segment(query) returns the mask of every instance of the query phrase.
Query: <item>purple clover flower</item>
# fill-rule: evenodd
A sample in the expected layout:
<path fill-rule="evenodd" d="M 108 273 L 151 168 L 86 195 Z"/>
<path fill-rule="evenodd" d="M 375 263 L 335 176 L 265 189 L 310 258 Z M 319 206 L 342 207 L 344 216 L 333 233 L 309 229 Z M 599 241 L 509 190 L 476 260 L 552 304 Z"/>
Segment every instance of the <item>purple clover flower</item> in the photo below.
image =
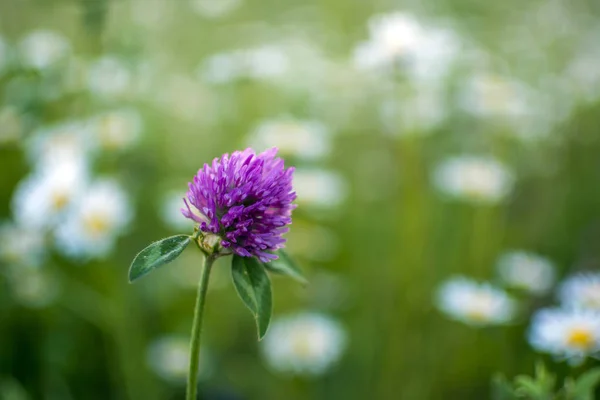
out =
<path fill-rule="evenodd" d="M 295 206 L 292 202 L 297 198 L 292 186 L 293 167 L 285 169 L 282 158 L 276 158 L 277 148 L 273 148 L 257 155 L 251 148 L 241 151 L 237 151 L 214 159 L 211 167 L 206 163 L 189 184 L 189 189 L 184 200 L 186 207 L 181 210 L 184 216 L 198 223 L 202 233 L 216 235 L 222 247 L 231 249 L 235 254 L 245 257 L 258 257 L 260 261 L 267 262 L 279 258 L 271 252 L 283 247 L 286 240 L 282 235 L 290 229 L 286 226 L 292 223 L 291 213 Z"/>

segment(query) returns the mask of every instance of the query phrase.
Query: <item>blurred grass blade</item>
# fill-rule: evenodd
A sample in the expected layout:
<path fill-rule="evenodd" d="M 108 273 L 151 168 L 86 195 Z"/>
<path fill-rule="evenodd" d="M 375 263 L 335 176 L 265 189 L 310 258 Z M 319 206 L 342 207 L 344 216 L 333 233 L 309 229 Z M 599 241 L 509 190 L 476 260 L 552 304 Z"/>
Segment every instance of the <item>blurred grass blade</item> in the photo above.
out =
<path fill-rule="evenodd" d="M 574 385 L 574 391 L 573 396 L 574 400 L 594 400 L 594 392 L 596 388 L 600 382 L 600 368 L 594 368 L 582 374 L 577 380 Z"/>
<path fill-rule="evenodd" d="M 493 378 L 492 383 L 492 393 L 491 400 L 512 400 L 517 399 L 511 384 L 505 377 L 497 373 Z"/>
<path fill-rule="evenodd" d="M 283 250 L 280 250 L 275 253 L 280 257 L 278 259 L 264 264 L 265 268 L 269 271 L 274 273 L 281 274 L 288 276 L 298 281 L 303 284 L 307 284 L 308 280 L 304 276 L 301 270 L 296 262 Z"/>
<path fill-rule="evenodd" d="M 250 257 L 241 257 L 234 254 L 232 262 L 232 277 L 234 285 L 239 296 L 247 307 L 255 317 L 257 325 L 259 340 L 263 338 L 267 331 L 270 322 L 272 310 L 272 300 L 271 283 L 263 265 L 254 258 Z"/>
<path fill-rule="evenodd" d="M 154 269 L 159 267 L 172 261 L 180 255 L 190 242 L 191 238 L 187 235 L 178 235 L 163 239 L 153 243 L 137 254 L 130 267 L 129 274 L 129 281 L 132 282 L 149 273 Z"/>

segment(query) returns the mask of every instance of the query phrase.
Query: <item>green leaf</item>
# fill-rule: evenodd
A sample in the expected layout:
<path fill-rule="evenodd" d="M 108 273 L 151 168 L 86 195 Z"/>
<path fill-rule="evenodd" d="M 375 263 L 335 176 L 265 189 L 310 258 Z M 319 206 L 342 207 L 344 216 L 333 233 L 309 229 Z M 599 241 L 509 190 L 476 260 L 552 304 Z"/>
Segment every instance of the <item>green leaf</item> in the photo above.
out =
<path fill-rule="evenodd" d="M 284 250 L 279 250 L 275 253 L 280 257 L 278 259 L 264 264 L 266 269 L 271 272 L 288 276 L 298 281 L 303 284 L 307 284 L 308 282 L 297 264 Z"/>
<path fill-rule="evenodd" d="M 594 391 L 596 387 L 600 384 L 600 368 L 596 368 L 582 374 L 577 380 L 574 385 L 573 394 L 573 398 L 576 400 L 594 400 Z"/>
<path fill-rule="evenodd" d="M 153 270 L 176 259 L 183 251 L 191 241 L 190 235 L 177 235 L 160 240 L 151 244 L 136 255 L 130 267 L 129 274 L 129 281 L 132 282 L 147 274 Z"/>
<path fill-rule="evenodd" d="M 271 283 L 263 265 L 254 258 L 250 257 L 242 257 L 234 255 L 232 261 L 232 277 L 234 285 L 239 296 L 255 318 L 257 324 L 259 340 L 263 338 L 267 331 L 270 322 L 272 310 L 272 300 Z"/>
<path fill-rule="evenodd" d="M 507 380 L 504 376 L 498 374 L 493 377 L 492 384 L 492 400 L 513 400 L 517 399 L 511 384 Z"/>

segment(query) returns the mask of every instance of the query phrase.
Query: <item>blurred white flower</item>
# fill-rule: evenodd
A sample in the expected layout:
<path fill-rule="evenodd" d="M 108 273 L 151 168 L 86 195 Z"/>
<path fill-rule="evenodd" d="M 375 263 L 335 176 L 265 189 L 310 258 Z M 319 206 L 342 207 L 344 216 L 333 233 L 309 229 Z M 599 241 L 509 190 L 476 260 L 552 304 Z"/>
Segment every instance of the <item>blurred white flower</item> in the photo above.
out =
<path fill-rule="evenodd" d="M 441 89 L 435 85 L 419 85 L 418 88 L 412 90 L 404 95 L 384 101 L 381 107 L 380 112 L 383 123 L 390 135 L 401 137 L 429 133 L 443 122 L 447 114 L 445 99 L 445 95 Z"/>
<path fill-rule="evenodd" d="M 439 164 L 434 171 L 433 182 L 437 189 L 449 196 L 466 200 L 475 203 L 493 204 L 502 201 L 512 192 L 515 179 L 512 173 L 500 162 L 490 157 L 472 156 L 463 156 L 448 159 Z"/>
<path fill-rule="evenodd" d="M 20 225 L 32 229 L 36 228 L 51 227 L 58 223 L 70 209 L 77 198 L 84 190 L 87 182 L 87 171 L 79 164 L 65 162 L 50 168 L 43 168 L 22 180 L 17 187 L 13 195 L 12 208 L 15 220 Z"/>
<path fill-rule="evenodd" d="M 598 66 L 600 62 L 600 46 L 597 38 L 600 33 L 600 29 L 596 28 L 587 34 L 582 36 L 583 38 L 573 58 L 568 64 L 564 73 L 564 78 L 568 93 L 564 95 L 574 97 L 588 101 L 596 101 L 600 96 L 600 70 Z"/>
<path fill-rule="evenodd" d="M 550 260 L 533 253 L 522 251 L 512 251 L 503 254 L 499 259 L 497 265 L 499 274 L 503 281 L 511 287 L 521 289 L 536 294 L 542 294 L 546 293 L 551 289 L 555 279 L 555 273 L 554 266 Z"/>
<path fill-rule="evenodd" d="M 19 57 L 22 64 L 28 67 L 40 69 L 45 69 L 53 66 L 59 62 L 65 60 L 69 54 L 71 49 L 70 44 L 66 38 L 60 34 L 56 32 L 48 30 L 38 30 L 28 34 L 21 42 L 19 46 Z"/>
<path fill-rule="evenodd" d="M 43 169 L 52 168 L 57 165 L 64 164 L 86 166 L 90 148 L 90 142 L 88 139 L 88 125 L 79 121 L 71 121 L 48 127 L 44 127 L 32 134 L 31 139 L 27 141 L 26 148 L 27 157 L 32 165 L 39 169 Z"/>
<path fill-rule="evenodd" d="M 460 42 L 453 31 L 441 28 L 425 26 L 418 21 L 413 15 L 400 12 L 395 12 L 389 14 L 374 16 L 369 21 L 369 40 L 358 45 L 354 52 L 354 62 L 357 67 L 363 69 L 389 69 L 395 67 L 405 70 L 410 76 L 419 80 L 426 80 L 437 79 L 446 74 L 450 67 L 452 62 L 460 49 Z"/>
<path fill-rule="evenodd" d="M 97 142 L 102 150 L 109 151 L 120 151 L 128 148 L 135 143 L 139 138 L 142 127 L 142 118 L 136 110 L 128 108 L 123 108 L 104 113 L 92 119 L 91 121 L 93 136 L 93 140 Z"/>
<path fill-rule="evenodd" d="M 296 120 L 292 118 L 282 118 L 274 120 L 267 120 L 258 125 L 251 133 L 249 139 L 250 146 L 259 150 L 265 149 L 273 147 L 277 147 L 282 156 L 295 156 L 301 159 L 308 160 L 313 160 L 321 158 L 326 155 L 331 151 L 331 137 L 325 126 L 321 123 L 317 121 L 310 121 Z"/>
<path fill-rule="evenodd" d="M 148 366 L 160 377 L 169 382 L 176 384 L 185 384 L 189 366 L 189 339 L 184 336 L 171 335 L 162 337 L 153 341 L 148 348 L 146 358 Z M 199 368 L 199 374 L 201 379 L 205 379 L 209 377 L 212 372 L 209 356 L 204 347 L 200 353 Z"/>
<path fill-rule="evenodd" d="M 269 80 L 280 77 L 289 71 L 290 63 L 288 55 L 282 47 L 273 45 L 264 45 L 259 47 L 237 50 L 215 54 L 206 59 L 200 66 L 197 73 L 199 78 L 203 81 L 214 84 L 222 84 L 242 79 L 261 80 Z"/>
<path fill-rule="evenodd" d="M 31 267 L 37 267 L 41 265 L 46 255 L 46 245 L 43 232 L 17 225 L 11 222 L 6 222 L 0 225 L 0 259 L 8 264 L 23 265 Z"/>
<path fill-rule="evenodd" d="M 126 64 L 120 59 L 114 56 L 106 55 L 92 62 L 89 68 L 87 80 L 87 86 L 90 92 L 99 97 L 110 99 L 123 97 L 129 93 L 132 85 L 132 75 L 130 70 Z"/>
<path fill-rule="evenodd" d="M 247 70 L 246 73 L 248 78 L 253 79 L 269 79 L 278 77 L 288 72 L 290 66 L 289 57 L 286 51 L 281 46 L 268 45 L 264 45 L 259 47 L 249 49 L 244 51 L 243 55 Z"/>
<path fill-rule="evenodd" d="M 559 286 L 558 295 L 560 301 L 563 306 L 578 308 L 588 308 L 600 311 L 600 273 L 596 272 L 580 273 L 568 278 Z"/>
<path fill-rule="evenodd" d="M 214 84 L 221 84 L 230 82 L 239 79 L 243 76 L 243 67 L 241 58 L 238 52 L 229 52 L 227 53 L 220 53 L 212 55 L 203 62 L 198 69 L 198 77 L 203 81 Z"/>
<path fill-rule="evenodd" d="M 510 322 L 514 316 L 516 311 L 516 303 L 506 292 L 487 283 L 479 283 L 470 279 L 462 277 L 455 277 L 443 283 L 438 290 L 436 299 L 438 308 L 451 318 L 469 325 L 476 326 L 496 325 L 503 324 Z"/>
<path fill-rule="evenodd" d="M 67 255 L 78 258 L 97 257 L 104 257 L 113 249 L 117 236 L 127 227 L 133 216 L 133 212 L 126 194 L 116 182 L 109 180 L 100 180 L 87 187 L 76 203 L 74 208 L 67 216 L 66 220 L 57 228 L 56 235 L 57 244 L 60 250 Z"/>
<path fill-rule="evenodd" d="M 561 359 L 567 359 L 571 364 L 576 365 L 582 362 L 586 357 L 596 355 L 600 350 L 600 313 L 593 310 L 562 309 L 551 308 L 538 311 L 533 317 L 529 333 L 529 342 L 536 350 L 552 354 Z"/>
<path fill-rule="evenodd" d="M 348 186 L 346 180 L 338 173 L 321 169 L 311 168 L 306 168 L 302 169 L 297 169 L 294 174 L 293 182 L 293 186 L 297 194 L 297 203 L 323 208 L 335 208 L 344 202 L 348 194 Z"/>
<path fill-rule="evenodd" d="M 22 136 L 24 127 L 22 114 L 14 107 L 10 106 L 4 106 L 0 111 L 0 145 L 17 142 Z"/>
<path fill-rule="evenodd" d="M 218 18 L 230 13 L 236 9 L 242 4 L 242 0 L 222 0 L 218 1 L 206 0 L 190 0 L 190 4 L 193 10 L 200 15 L 209 18 Z"/>
<path fill-rule="evenodd" d="M 191 230 L 190 220 L 183 216 L 180 210 L 184 205 L 183 199 L 186 193 L 172 192 L 163 197 L 161 209 L 161 217 L 165 225 L 174 231 L 180 231 L 184 230 L 187 231 Z"/>
<path fill-rule="evenodd" d="M 484 117 L 513 118 L 523 117 L 532 112 L 530 104 L 529 91 L 522 83 L 506 78 L 489 74 L 478 74 L 469 78 L 468 82 L 464 85 L 464 89 L 462 93 L 461 105 L 467 111 L 477 116 Z"/>
<path fill-rule="evenodd" d="M 38 309 L 51 305 L 60 293 L 60 282 L 53 276 L 49 270 L 42 268 L 25 268 L 11 268 L 8 274 L 10 287 L 14 300 L 18 303 L 26 307 Z"/>
<path fill-rule="evenodd" d="M 322 375 L 338 361 L 346 347 L 347 337 L 346 332 L 340 324 L 328 316 L 310 311 L 278 318 L 274 320 L 266 337 L 261 343 L 262 352 L 269 366 L 274 370 L 278 372 L 303 375 Z"/>

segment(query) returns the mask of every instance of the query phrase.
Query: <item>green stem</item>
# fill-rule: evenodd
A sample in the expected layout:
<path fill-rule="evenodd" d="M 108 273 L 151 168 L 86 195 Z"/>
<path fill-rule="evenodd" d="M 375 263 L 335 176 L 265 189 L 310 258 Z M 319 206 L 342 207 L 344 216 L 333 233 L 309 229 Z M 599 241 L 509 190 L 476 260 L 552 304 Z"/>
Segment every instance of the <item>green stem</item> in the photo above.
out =
<path fill-rule="evenodd" d="M 204 263 L 198 288 L 195 307 L 192 331 L 190 345 L 190 360 L 186 396 L 186 400 L 197 400 L 198 371 L 199 365 L 199 355 L 203 313 L 210 274 L 212 266 L 216 258 L 213 255 L 205 257 Z"/>

